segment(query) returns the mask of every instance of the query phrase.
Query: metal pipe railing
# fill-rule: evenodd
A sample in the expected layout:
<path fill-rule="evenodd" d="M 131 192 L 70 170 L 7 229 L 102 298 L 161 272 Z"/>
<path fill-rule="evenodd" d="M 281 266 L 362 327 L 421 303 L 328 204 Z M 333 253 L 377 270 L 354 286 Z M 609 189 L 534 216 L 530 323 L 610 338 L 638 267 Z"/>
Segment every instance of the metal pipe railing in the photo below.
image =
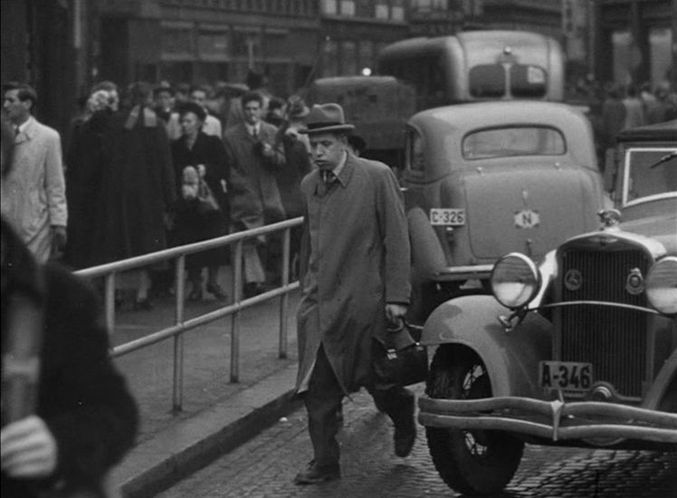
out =
<path fill-rule="evenodd" d="M 116 275 L 125 271 L 137 269 L 161 262 L 176 259 L 175 278 L 175 325 L 151 333 L 145 336 L 114 347 L 111 352 L 112 357 L 118 357 L 152 345 L 169 338 L 173 338 L 173 365 L 172 410 L 175 414 L 182 410 L 183 386 L 184 333 L 200 326 L 231 315 L 231 327 L 230 382 L 239 382 L 240 314 L 241 310 L 280 296 L 279 358 L 287 358 L 288 326 L 288 294 L 300 287 L 298 282 L 289 283 L 291 229 L 302 224 L 303 218 L 299 217 L 220 237 L 181 246 L 80 270 L 76 274 L 86 279 L 104 278 L 104 292 L 105 320 L 110 334 L 115 330 L 115 287 Z M 185 257 L 191 254 L 234 244 L 233 269 L 233 303 L 186 321 L 184 316 L 185 276 Z M 283 231 L 282 278 L 280 287 L 247 299 L 242 300 L 242 257 L 244 240 L 279 231 Z"/>

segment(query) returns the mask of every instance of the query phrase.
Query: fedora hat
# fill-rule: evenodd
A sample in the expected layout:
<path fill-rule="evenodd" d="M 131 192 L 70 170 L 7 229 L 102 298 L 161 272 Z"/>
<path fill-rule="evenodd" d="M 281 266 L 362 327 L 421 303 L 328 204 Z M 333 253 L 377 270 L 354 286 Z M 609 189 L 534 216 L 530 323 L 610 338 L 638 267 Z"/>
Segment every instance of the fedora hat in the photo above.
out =
<path fill-rule="evenodd" d="M 313 105 L 305 121 L 306 128 L 299 130 L 300 133 L 308 134 L 312 134 L 328 132 L 347 132 L 354 129 L 354 125 L 346 123 L 343 110 L 339 104 L 333 103 L 326 103 L 328 104 Z"/>

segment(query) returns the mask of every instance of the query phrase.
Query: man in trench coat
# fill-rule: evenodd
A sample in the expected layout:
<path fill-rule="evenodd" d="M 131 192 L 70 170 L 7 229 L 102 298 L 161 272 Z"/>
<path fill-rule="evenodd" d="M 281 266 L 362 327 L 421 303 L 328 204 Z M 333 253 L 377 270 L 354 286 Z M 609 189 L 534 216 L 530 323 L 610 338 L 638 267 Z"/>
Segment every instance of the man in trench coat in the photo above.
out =
<path fill-rule="evenodd" d="M 410 453 L 416 436 L 414 413 L 415 398 L 412 392 L 400 386 L 379 386 L 372 369 L 372 341 L 385 336 L 387 322 L 397 323 L 404 316 L 409 302 L 410 286 L 409 282 L 410 252 L 406 220 L 397 181 L 391 169 L 384 164 L 356 157 L 347 151 L 347 134 L 354 126 L 345 123 L 342 107 L 337 104 L 315 105 L 306 119 L 306 129 L 300 131 L 308 134 L 314 161 L 318 167 L 304 178 L 301 185 L 306 205 L 305 231 L 302 252 L 302 296 L 298 312 L 299 373 L 296 386 L 306 405 L 314 457 L 307 469 L 295 477 L 296 484 L 311 484 L 340 478 L 339 448 L 336 438 L 339 427 L 338 414 L 343 397 L 363 387 L 370 391 L 377 404 L 394 422 L 395 453 L 402 458 Z"/>

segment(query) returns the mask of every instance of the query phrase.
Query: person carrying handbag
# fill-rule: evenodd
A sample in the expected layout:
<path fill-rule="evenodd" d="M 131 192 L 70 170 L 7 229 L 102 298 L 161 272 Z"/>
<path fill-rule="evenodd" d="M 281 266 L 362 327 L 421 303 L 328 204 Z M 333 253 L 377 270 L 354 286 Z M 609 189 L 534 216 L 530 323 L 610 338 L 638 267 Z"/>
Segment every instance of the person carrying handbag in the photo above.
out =
<path fill-rule="evenodd" d="M 207 135 L 201 130 L 206 114 L 202 107 L 192 102 L 187 102 L 178 109 L 183 136 L 172 143 L 172 156 L 179 188 L 178 198 L 173 210 L 173 225 L 170 238 L 173 245 L 182 245 L 226 235 L 228 222 L 227 177 L 228 165 L 224 146 L 220 138 Z M 223 247 L 190 255 L 186 259 L 188 278 L 192 286 L 188 296 L 189 301 L 201 301 L 203 297 L 203 284 L 202 275 L 203 269 L 207 267 L 207 281 L 205 289 L 219 301 L 227 300 L 227 295 L 219 283 L 219 268 L 229 263 L 229 250 Z"/>

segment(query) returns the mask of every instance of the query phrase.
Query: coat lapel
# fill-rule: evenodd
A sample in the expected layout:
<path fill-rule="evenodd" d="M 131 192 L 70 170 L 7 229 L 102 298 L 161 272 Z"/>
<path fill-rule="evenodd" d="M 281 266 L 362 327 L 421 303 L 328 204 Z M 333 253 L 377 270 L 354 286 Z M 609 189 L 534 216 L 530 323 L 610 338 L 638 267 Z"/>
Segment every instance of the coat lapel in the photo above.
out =
<path fill-rule="evenodd" d="M 37 128 L 35 118 L 32 118 L 27 125 L 25 129 L 16 135 L 14 140 L 15 144 L 19 144 L 30 140 L 34 138 L 37 133 Z"/>

